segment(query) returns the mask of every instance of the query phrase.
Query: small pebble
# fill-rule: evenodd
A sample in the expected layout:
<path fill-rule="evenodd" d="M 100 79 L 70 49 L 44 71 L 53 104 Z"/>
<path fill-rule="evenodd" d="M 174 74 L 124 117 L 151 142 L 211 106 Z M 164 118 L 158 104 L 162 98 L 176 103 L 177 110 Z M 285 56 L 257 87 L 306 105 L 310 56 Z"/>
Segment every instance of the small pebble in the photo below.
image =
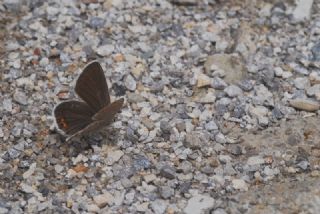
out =
<path fill-rule="evenodd" d="M 125 79 L 125 85 L 127 89 L 131 91 L 135 91 L 137 86 L 137 84 L 135 80 L 131 75 L 127 75 Z"/>
<path fill-rule="evenodd" d="M 114 200 L 114 198 L 110 193 L 106 192 L 106 193 L 94 196 L 93 199 L 93 200 L 98 207 L 101 208 L 105 207 L 108 203 L 108 205 L 112 205 Z"/>
<path fill-rule="evenodd" d="M 233 179 L 232 182 L 233 187 L 238 190 L 244 191 L 248 191 L 248 186 L 244 180 L 240 179 Z"/>
<path fill-rule="evenodd" d="M 21 91 L 16 91 L 13 96 L 14 100 L 18 103 L 22 105 L 26 105 L 28 104 L 27 97 L 25 93 Z"/>
<path fill-rule="evenodd" d="M 188 200 L 187 206 L 184 209 L 184 213 L 189 214 L 200 214 L 204 212 L 202 211 L 208 210 L 208 209 L 213 207 L 215 203 L 215 201 L 213 198 L 206 195 L 196 195 Z"/>
<path fill-rule="evenodd" d="M 290 100 L 289 104 L 293 107 L 300 110 L 309 111 L 311 112 L 319 110 L 320 106 L 318 102 L 306 99 L 293 99 L 295 100 Z"/>

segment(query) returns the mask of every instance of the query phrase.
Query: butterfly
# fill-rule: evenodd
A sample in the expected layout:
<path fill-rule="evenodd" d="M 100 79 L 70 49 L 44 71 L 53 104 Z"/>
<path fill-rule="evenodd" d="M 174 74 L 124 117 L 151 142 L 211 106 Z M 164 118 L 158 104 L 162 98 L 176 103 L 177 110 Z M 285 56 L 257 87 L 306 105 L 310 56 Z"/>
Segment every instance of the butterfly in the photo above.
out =
<path fill-rule="evenodd" d="M 122 107 L 124 102 L 123 98 L 117 100 L 111 103 L 108 87 L 102 67 L 96 60 L 86 65 L 76 82 L 75 91 L 77 94 L 83 101 L 70 100 L 62 102 L 56 105 L 53 112 L 57 128 L 70 136 L 65 140 L 68 141 L 77 136 L 96 131 L 105 126 L 110 125 L 113 121 L 117 112 L 119 112 Z"/>

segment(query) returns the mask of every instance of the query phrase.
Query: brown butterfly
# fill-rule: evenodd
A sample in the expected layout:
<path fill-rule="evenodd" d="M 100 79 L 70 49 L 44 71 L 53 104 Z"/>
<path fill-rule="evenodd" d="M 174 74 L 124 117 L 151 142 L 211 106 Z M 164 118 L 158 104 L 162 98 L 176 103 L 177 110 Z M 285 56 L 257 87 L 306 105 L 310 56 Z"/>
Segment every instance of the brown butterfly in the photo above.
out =
<path fill-rule="evenodd" d="M 123 105 L 124 99 L 122 98 L 111 103 L 105 76 L 101 66 L 96 60 L 86 65 L 76 82 L 75 91 L 84 102 L 74 100 L 62 102 L 56 105 L 53 112 L 57 128 L 63 131 L 66 135 L 71 135 L 65 140 L 68 141 L 72 138 L 80 135 L 98 130 L 112 123 L 117 112 L 119 112 Z"/>

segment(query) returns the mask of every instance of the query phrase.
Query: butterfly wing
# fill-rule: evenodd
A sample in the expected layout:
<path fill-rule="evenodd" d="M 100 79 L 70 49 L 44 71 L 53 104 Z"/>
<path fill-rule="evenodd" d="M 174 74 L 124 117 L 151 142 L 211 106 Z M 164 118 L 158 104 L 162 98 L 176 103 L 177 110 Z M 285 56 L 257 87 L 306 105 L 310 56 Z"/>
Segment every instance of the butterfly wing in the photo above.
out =
<path fill-rule="evenodd" d="M 67 138 L 66 141 L 69 141 L 74 138 L 90 132 L 94 132 L 100 129 L 105 126 L 105 122 L 103 121 L 94 121 L 90 123 L 86 126 L 86 127 L 75 133 Z"/>
<path fill-rule="evenodd" d="M 82 129 L 67 138 L 66 141 L 69 141 L 74 138 L 87 133 L 89 132 L 93 132 L 98 130 L 105 126 L 106 126 L 112 123 L 114 118 L 116 114 L 121 108 L 123 104 L 124 100 L 123 97 L 107 106 L 103 107 L 100 111 L 92 116 L 92 122 L 91 122 L 86 126 Z"/>
<path fill-rule="evenodd" d="M 86 103 L 78 101 L 67 101 L 61 103 L 56 106 L 53 113 L 58 127 L 60 129 L 69 135 L 72 135 L 80 131 L 86 127 L 91 123 L 92 123 L 92 119 L 91 119 L 94 114 L 94 112 Z"/>
<path fill-rule="evenodd" d="M 114 116 L 115 118 L 116 113 L 118 113 L 122 107 L 124 102 L 124 99 L 122 98 L 118 100 L 117 100 L 109 105 L 104 107 L 91 118 L 96 121 L 99 120 L 105 121 L 106 125 L 110 124 L 113 120 Z"/>
<path fill-rule="evenodd" d="M 97 112 L 105 106 L 110 104 L 110 98 L 107 84 L 106 79 L 100 64 L 96 61 L 93 61 L 86 66 L 81 74 L 77 80 L 75 88 L 76 93 L 96 112 Z"/>

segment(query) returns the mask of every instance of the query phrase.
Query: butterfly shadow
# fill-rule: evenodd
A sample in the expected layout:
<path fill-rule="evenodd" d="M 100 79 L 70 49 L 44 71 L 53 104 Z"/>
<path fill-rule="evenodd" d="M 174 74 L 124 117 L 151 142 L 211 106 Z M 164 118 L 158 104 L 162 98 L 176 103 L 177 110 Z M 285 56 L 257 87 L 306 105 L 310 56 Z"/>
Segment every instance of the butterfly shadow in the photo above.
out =
<path fill-rule="evenodd" d="M 51 132 L 49 138 L 54 138 L 54 143 L 50 143 L 49 146 L 55 149 L 58 149 L 58 151 L 65 155 L 74 157 L 80 154 L 89 150 L 95 151 L 94 150 L 95 147 L 100 147 L 100 148 L 104 145 L 108 145 L 115 146 L 118 142 L 121 137 L 120 133 L 117 129 L 110 127 L 105 127 L 98 131 L 94 132 L 67 140 L 68 139 L 66 136 L 62 135 L 55 131 Z"/>
<path fill-rule="evenodd" d="M 67 141 L 67 144 L 71 146 L 75 151 L 78 154 L 86 150 L 94 150 L 94 146 L 101 147 L 104 145 L 108 145 L 115 146 L 119 140 L 120 138 L 120 133 L 109 127 L 108 128 L 106 127 L 96 132 L 90 133 Z M 66 139 L 67 138 L 63 139 L 66 140 Z"/>

